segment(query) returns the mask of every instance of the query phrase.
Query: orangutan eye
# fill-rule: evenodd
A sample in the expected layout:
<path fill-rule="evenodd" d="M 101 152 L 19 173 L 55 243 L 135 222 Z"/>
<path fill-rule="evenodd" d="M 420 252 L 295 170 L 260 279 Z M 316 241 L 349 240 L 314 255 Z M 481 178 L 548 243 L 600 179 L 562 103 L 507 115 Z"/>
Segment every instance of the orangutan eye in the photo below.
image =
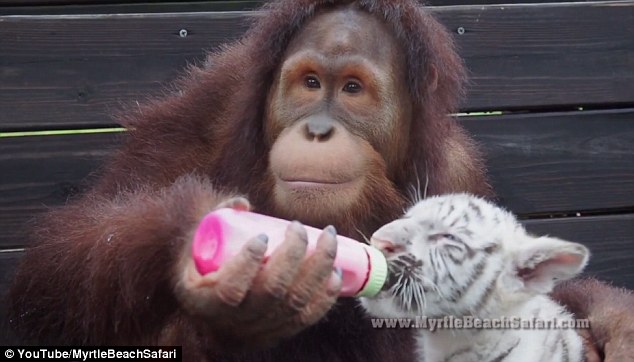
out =
<path fill-rule="evenodd" d="M 362 90 L 362 89 L 361 85 L 358 82 L 350 81 L 346 83 L 343 89 L 344 92 L 353 93 L 353 94 L 358 93 Z"/>
<path fill-rule="evenodd" d="M 312 76 L 307 76 L 304 81 L 304 83 L 307 88 L 314 89 L 319 89 L 321 86 L 319 81 L 316 77 L 311 75 Z"/>

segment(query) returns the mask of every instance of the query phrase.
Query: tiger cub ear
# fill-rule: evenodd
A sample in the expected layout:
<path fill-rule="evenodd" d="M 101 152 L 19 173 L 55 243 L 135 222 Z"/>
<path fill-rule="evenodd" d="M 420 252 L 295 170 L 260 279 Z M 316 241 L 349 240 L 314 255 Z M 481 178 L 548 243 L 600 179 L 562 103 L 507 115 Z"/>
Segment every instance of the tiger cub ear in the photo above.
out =
<path fill-rule="evenodd" d="M 519 289 L 523 289 L 528 292 L 539 293 L 550 293 L 558 281 L 569 279 L 579 274 L 587 264 L 590 254 L 589 249 L 581 244 L 550 237 L 541 237 L 535 238 L 531 237 L 520 245 L 515 253 L 512 266 L 514 275 L 519 282 Z"/>

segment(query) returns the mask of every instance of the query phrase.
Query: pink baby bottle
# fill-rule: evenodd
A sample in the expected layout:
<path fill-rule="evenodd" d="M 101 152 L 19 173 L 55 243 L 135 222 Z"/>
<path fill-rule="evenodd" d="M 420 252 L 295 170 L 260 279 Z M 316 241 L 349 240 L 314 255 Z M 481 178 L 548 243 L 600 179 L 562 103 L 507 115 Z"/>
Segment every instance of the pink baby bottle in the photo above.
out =
<path fill-rule="evenodd" d="M 199 224 L 194 237 L 192 251 L 197 271 L 203 275 L 218 270 L 224 261 L 238 253 L 245 242 L 261 234 L 266 234 L 269 241 L 265 259 L 285 240 L 285 232 L 291 221 L 271 217 L 256 213 L 228 208 L 220 208 L 206 215 Z M 380 291 L 387 277 L 387 262 L 383 254 L 377 249 L 349 238 L 337 235 L 338 247 L 334 267 L 342 269 L 342 283 L 341 296 L 361 296 L 372 297 Z M 308 238 L 307 256 L 314 251 L 318 237 L 323 231 L 313 227 L 305 226 Z"/>

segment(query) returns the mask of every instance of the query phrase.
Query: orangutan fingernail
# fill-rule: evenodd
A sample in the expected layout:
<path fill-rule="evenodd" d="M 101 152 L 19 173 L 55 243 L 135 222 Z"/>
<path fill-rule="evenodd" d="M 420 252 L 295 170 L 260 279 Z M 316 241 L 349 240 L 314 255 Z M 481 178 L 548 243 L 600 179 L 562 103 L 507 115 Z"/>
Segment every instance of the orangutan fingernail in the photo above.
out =
<path fill-rule="evenodd" d="M 332 296 L 338 295 L 341 289 L 342 283 L 342 272 L 340 268 L 336 268 L 335 273 L 338 277 L 331 276 L 328 283 L 327 291 L 327 295 Z"/>
<path fill-rule="evenodd" d="M 336 236 L 337 234 L 336 228 L 332 225 L 330 225 L 326 227 L 325 230 L 326 231 L 332 235 L 332 236 Z"/>
<path fill-rule="evenodd" d="M 342 278 L 343 272 L 341 268 L 340 267 L 336 267 L 334 270 L 335 273 L 341 278 Z"/>
<path fill-rule="evenodd" d="M 268 244 L 268 236 L 265 234 L 259 234 L 256 238 L 260 241 L 265 244 Z"/>
<path fill-rule="evenodd" d="M 291 228 L 292 228 L 298 233 L 300 237 L 303 241 L 308 242 L 308 237 L 305 229 L 303 225 L 303 224 L 298 221 L 293 221 L 291 224 Z"/>

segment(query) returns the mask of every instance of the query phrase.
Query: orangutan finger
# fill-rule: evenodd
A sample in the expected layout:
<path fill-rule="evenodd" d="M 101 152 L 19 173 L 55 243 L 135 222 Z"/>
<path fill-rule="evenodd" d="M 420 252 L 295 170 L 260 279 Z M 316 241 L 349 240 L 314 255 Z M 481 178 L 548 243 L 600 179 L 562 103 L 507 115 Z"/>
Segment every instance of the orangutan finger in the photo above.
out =
<path fill-rule="evenodd" d="M 300 223 L 295 221 L 287 228 L 284 241 L 271 255 L 256 283 L 258 289 L 253 292 L 261 295 L 262 298 L 271 298 L 275 300 L 283 300 L 286 296 L 288 290 L 299 271 L 301 264 L 305 257 L 308 243 L 306 231 Z"/>
<path fill-rule="evenodd" d="M 249 201 L 244 197 L 239 196 L 241 197 L 234 197 L 224 201 L 217 205 L 216 209 L 223 208 L 230 208 L 241 211 L 247 211 L 251 210 L 251 205 Z"/>
<path fill-rule="evenodd" d="M 605 356 L 605 362 L 634 362 L 634 332 L 629 332 L 629 336 L 625 338 L 619 338 L 615 340 L 611 340 L 605 344 L 604 352 Z"/>
<path fill-rule="evenodd" d="M 317 292 L 319 288 L 323 288 L 325 282 L 332 273 L 337 250 L 336 229 L 332 226 L 328 226 L 318 238 L 316 247 L 314 253 L 304 262 L 296 279 L 288 292 L 287 301 L 290 307 L 297 311 L 301 310 L 305 306 L 309 303 L 311 296 Z"/>
<path fill-rule="evenodd" d="M 202 283 L 202 277 L 196 269 L 193 261 L 190 257 L 184 264 L 181 278 L 177 281 L 174 288 L 174 292 L 181 305 L 192 314 L 205 315 L 211 315 L 214 310 L 212 303 L 213 288 L 207 286 Z"/>
<path fill-rule="evenodd" d="M 278 318 L 271 320 L 267 328 L 263 329 L 264 333 L 273 338 L 280 338 L 292 336 L 298 333 L 308 327 L 316 323 L 325 316 L 330 309 L 336 302 L 341 285 L 341 276 L 336 272 L 332 272 L 330 278 L 322 285 L 317 290 L 313 295 L 311 301 L 300 311 L 294 313 L 286 318 Z"/>
<path fill-rule="evenodd" d="M 593 342 L 593 338 L 590 333 L 588 329 L 581 329 L 577 331 L 580 336 L 582 340 L 583 345 L 585 354 L 585 362 L 601 362 L 601 360 L 598 349 Z"/>
<path fill-rule="evenodd" d="M 594 346 L 584 341 L 583 346 L 584 344 L 585 357 L 585 361 L 588 362 L 600 362 L 602 361 L 598 352 Z"/>
<path fill-rule="evenodd" d="M 215 294 L 218 300 L 223 304 L 234 306 L 238 306 L 244 299 L 253 284 L 254 280 L 261 268 L 265 252 L 266 252 L 268 238 L 262 234 L 253 239 L 249 240 L 242 248 L 238 254 L 231 258 L 216 272 L 203 277 L 211 283 L 215 284 Z"/>
<path fill-rule="evenodd" d="M 338 272 L 332 272 L 330 277 L 320 289 L 320 291 L 313 295 L 313 299 L 301 310 L 296 319 L 300 328 L 304 328 L 314 324 L 324 317 L 325 315 L 335 303 L 341 289 L 342 283 L 341 277 Z"/>

